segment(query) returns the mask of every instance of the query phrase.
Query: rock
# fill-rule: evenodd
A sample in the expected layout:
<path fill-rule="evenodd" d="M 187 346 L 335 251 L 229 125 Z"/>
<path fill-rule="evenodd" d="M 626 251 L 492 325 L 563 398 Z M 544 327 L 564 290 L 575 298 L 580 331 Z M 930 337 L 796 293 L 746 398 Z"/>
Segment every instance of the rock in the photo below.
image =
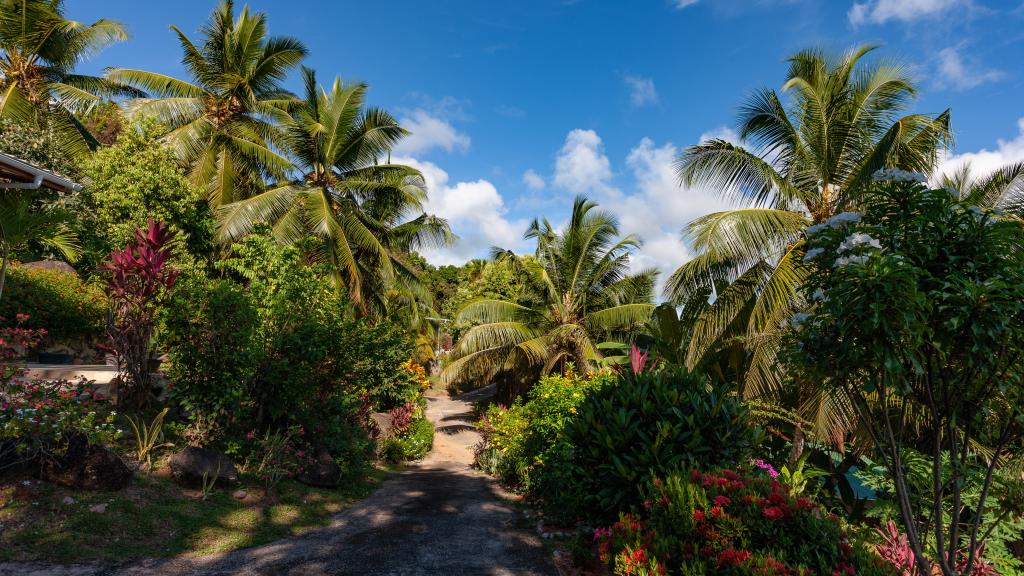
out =
<path fill-rule="evenodd" d="M 380 438 L 387 438 L 390 434 L 392 427 L 391 415 L 387 413 L 375 412 L 370 414 L 371 421 L 375 428 L 376 433 L 373 437 Z"/>
<path fill-rule="evenodd" d="M 105 513 L 107 506 L 106 502 L 89 507 L 90 512 L 101 514 Z"/>
<path fill-rule="evenodd" d="M 72 505 L 76 503 L 75 499 L 69 496 L 65 496 L 61 502 L 65 505 Z"/>
<path fill-rule="evenodd" d="M 315 460 L 306 466 L 299 473 L 296 477 L 297 481 L 310 486 L 325 488 L 335 488 L 340 484 L 342 477 L 342 471 L 341 469 L 326 449 L 319 449 L 316 454 Z"/>
<path fill-rule="evenodd" d="M 106 447 L 89 443 L 85 436 L 75 436 L 69 441 L 65 450 L 59 455 L 44 459 L 40 468 L 41 478 L 55 484 L 77 489 L 113 491 L 123 489 L 130 483 L 132 472 L 120 458 Z"/>
<path fill-rule="evenodd" d="M 169 465 L 172 477 L 177 484 L 189 488 L 202 488 L 205 474 L 208 482 L 216 479 L 215 486 L 233 485 L 238 483 L 238 473 L 236 468 L 229 458 L 221 452 L 210 448 L 188 447 L 169 458 Z"/>
<path fill-rule="evenodd" d="M 233 498 L 234 498 L 238 500 L 244 500 L 247 496 L 248 494 L 246 490 L 237 490 L 232 494 Z"/>

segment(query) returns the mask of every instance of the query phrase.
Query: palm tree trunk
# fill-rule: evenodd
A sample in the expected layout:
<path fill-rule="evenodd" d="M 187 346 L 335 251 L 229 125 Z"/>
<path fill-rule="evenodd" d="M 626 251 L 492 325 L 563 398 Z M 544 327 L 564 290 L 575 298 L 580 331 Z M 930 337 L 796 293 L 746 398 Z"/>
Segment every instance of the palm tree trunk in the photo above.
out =
<path fill-rule="evenodd" d="M 0 255 L 0 298 L 1 300 L 5 284 L 6 272 L 8 267 L 9 247 L 8 243 L 3 241 L 2 255 Z"/>

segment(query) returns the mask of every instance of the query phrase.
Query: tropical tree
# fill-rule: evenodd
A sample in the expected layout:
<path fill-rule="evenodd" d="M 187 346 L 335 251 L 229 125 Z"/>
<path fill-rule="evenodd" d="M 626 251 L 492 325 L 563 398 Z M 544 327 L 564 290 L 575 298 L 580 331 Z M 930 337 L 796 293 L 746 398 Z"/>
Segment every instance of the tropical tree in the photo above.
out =
<path fill-rule="evenodd" d="M 975 174 L 970 163 L 964 163 L 951 172 L 942 174 L 938 179 L 940 186 L 957 192 L 960 200 L 981 207 L 1000 210 L 1009 216 L 1024 219 L 1024 161 L 1002 167 L 983 177 Z"/>
<path fill-rule="evenodd" d="M 539 286 L 520 301 L 482 299 L 464 305 L 455 322 L 476 324 L 463 334 L 455 346 L 452 359 L 441 374 L 442 381 L 449 384 L 477 381 L 486 382 L 500 375 L 507 382 L 526 382 L 569 361 L 585 374 L 591 372 L 601 356 L 595 340 L 614 331 L 638 327 L 648 320 L 654 307 L 651 301 L 656 272 L 651 270 L 630 274 L 628 270 L 630 256 L 641 240 L 631 235 L 620 238 L 617 220 L 609 213 L 595 209 L 597 205 L 583 197 L 576 197 L 568 225 L 561 233 L 547 220 L 533 222 L 523 237 L 536 241 L 535 259 L 525 260 Z M 520 391 L 514 385 L 502 395 L 509 397 Z M 510 253 L 498 250 L 498 258 L 517 258 Z"/>
<path fill-rule="evenodd" d="M 777 356 L 781 324 L 803 305 L 798 291 L 808 274 L 801 261 L 805 253 L 804 229 L 857 207 L 859 195 L 879 169 L 894 168 L 927 173 L 934 168 L 939 152 L 950 144 L 949 110 L 935 116 L 923 114 L 901 115 L 917 92 L 904 66 L 896 62 L 864 60 L 874 47 L 862 46 L 836 57 L 811 48 L 789 57 L 790 68 L 781 92 L 761 88 L 740 108 L 739 129 L 742 145 L 716 138 L 685 149 L 677 159 L 676 172 L 683 186 L 710 185 L 742 207 L 710 214 L 691 222 L 684 231 L 698 255 L 673 273 L 666 285 L 668 299 L 679 302 L 722 281 L 730 282 L 698 321 L 686 361 L 692 367 L 722 344 L 723 338 L 740 327 L 752 360 L 741 387 L 747 396 L 771 397 L 781 395 L 782 375 Z M 850 425 L 849 411 L 832 399 L 800 394 L 795 404 L 815 426 L 816 433 L 841 441 Z M 798 427 L 795 454 L 802 448 L 802 429 Z"/>
<path fill-rule="evenodd" d="M 162 74 L 139 70 L 116 68 L 107 71 L 108 80 L 133 86 L 148 93 L 151 97 L 137 99 L 128 104 L 128 114 L 153 116 L 169 128 L 165 139 L 188 169 L 193 183 L 204 188 L 213 209 L 262 189 L 263 177 L 283 174 L 291 165 L 274 145 L 280 142 L 277 124 L 285 120 L 295 98 L 279 85 L 306 55 L 306 48 L 299 40 L 288 37 L 269 37 L 265 13 L 251 13 L 246 5 L 235 19 L 233 1 L 223 0 L 200 31 L 202 40 L 196 45 L 178 28 L 172 25 L 184 52 L 182 62 L 191 77 L 189 82 Z"/>
<path fill-rule="evenodd" d="M 252 232 L 260 222 L 271 223 L 273 235 L 282 243 L 294 244 L 310 238 L 316 239 L 312 255 L 316 259 L 330 263 L 340 285 L 348 290 L 350 300 L 365 313 L 386 308 L 390 300 L 429 301 L 429 293 L 418 284 L 416 271 L 401 256 L 425 246 L 449 243 L 453 238 L 445 220 L 423 213 L 426 192 L 421 174 L 413 168 L 397 164 L 378 164 L 407 133 L 392 116 L 380 109 L 364 107 L 367 85 L 360 83 L 344 84 L 336 78 L 329 91 L 317 85 L 315 72 L 304 68 L 305 96 L 283 121 L 282 143 L 299 171 L 295 178 L 272 186 L 258 195 L 220 207 L 219 234 L 223 240 L 234 240 Z"/>
<path fill-rule="evenodd" d="M 67 225 L 67 218 L 64 213 L 54 210 L 43 211 L 37 210 L 31 196 L 25 191 L 8 191 L 0 192 L 0 298 L 2 296 L 8 265 L 16 251 L 31 243 L 37 243 L 61 253 L 64 258 L 73 263 L 79 254 L 79 247 L 75 235 Z"/>
<path fill-rule="evenodd" d="M 51 128 L 57 133 L 62 148 L 68 155 L 77 158 L 83 156 L 98 143 L 75 116 L 87 112 L 105 97 L 120 96 L 139 96 L 140 92 L 115 81 L 74 73 L 75 66 L 112 43 L 127 40 L 127 32 L 120 23 L 104 18 L 89 25 L 64 18 L 63 2 L 59 0 L 0 0 L 0 118 L 19 123 Z"/>

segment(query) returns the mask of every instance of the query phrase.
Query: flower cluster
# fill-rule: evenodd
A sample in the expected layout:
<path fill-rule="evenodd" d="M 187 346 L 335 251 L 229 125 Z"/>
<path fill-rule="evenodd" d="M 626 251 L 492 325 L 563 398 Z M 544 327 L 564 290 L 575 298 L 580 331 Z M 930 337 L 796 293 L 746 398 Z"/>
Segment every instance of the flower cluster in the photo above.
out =
<path fill-rule="evenodd" d="M 780 575 L 820 574 L 838 576 L 892 573 L 866 550 L 852 545 L 834 515 L 827 514 L 816 502 L 804 497 L 792 497 L 784 484 L 769 476 L 723 469 L 712 472 L 693 471 L 688 475 L 678 475 L 653 482 L 648 493 L 643 519 L 625 515 L 613 526 L 594 531 L 600 559 L 613 567 L 615 574 L 662 574 L 666 571 L 679 574 Z M 757 467 L 770 472 L 771 466 L 761 461 Z M 639 565 L 650 571 L 642 572 L 638 566 L 637 551 L 641 551 Z"/>
<path fill-rule="evenodd" d="M 851 224 L 859 223 L 864 214 L 857 212 L 843 212 L 834 216 L 824 223 L 813 225 L 805 229 L 805 235 L 811 236 L 827 229 L 839 228 Z"/>
<path fill-rule="evenodd" d="M 0 439 L 14 440 L 20 453 L 37 454 L 60 451 L 64 442 L 72 436 L 83 435 L 93 444 L 107 444 L 117 439 L 124 432 L 115 425 L 116 412 L 109 411 L 110 401 L 99 393 L 96 386 L 83 378 L 77 382 L 58 381 L 53 382 L 16 380 L 9 383 L 0 398 Z"/>
<path fill-rule="evenodd" d="M 900 169 L 891 168 L 889 169 L 883 169 L 876 171 L 873 175 L 873 179 L 876 181 L 902 182 L 927 184 L 928 180 L 926 176 L 921 173 L 905 171 Z"/>
<path fill-rule="evenodd" d="M 410 358 L 401 364 L 401 368 L 410 374 L 410 380 L 419 385 L 420 390 L 425 391 L 430 388 L 431 384 L 427 376 L 425 368 L 421 365 L 415 362 Z"/>
<path fill-rule="evenodd" d="M 44 328 L 34 329 L 23 327 L 29 319 L 29 315 L 18 313 L 15 318 L 15 323 L 13 327 L 0 328 L 0 387 L 3 387 L 14 380 L 22 378 L 25 374 L 25 370 L 20 358 L 24 352 L 37 346 L 42 342 L 48 332 Z M 5 322 L 5 318 L 0 317 L 0 323 Z"/>

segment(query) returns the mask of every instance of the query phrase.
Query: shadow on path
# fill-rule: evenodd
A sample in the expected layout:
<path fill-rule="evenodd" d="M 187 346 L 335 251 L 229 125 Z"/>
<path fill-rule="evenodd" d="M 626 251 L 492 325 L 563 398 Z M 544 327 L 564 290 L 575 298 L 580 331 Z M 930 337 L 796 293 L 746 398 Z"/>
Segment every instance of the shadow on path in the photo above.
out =
<path fill-rule="evenodd" d="M 373 495 L 337 516 L 331 526 L 263 546 L 202 558 L 151 559 L 115 567 L 77 566 L 60 567 L 29 564 L 0 564 L 0 573 L 55 576 L 216 575 L 469 575 L 492 576 L 519 575 L 553 576 L 557 575 L 537 534 L 517 526 L 521 521 L 517 511 L 500 499 L 492 481 L 471 468 L 473 446 L 480 440 L 473 423 L 471 402 L 479 397 L 480 391 L 457 398 L 429 397 L 428 416 L 442 432 L 436 435 L 434 449 L 425 460 L 390 475 Z"/>

